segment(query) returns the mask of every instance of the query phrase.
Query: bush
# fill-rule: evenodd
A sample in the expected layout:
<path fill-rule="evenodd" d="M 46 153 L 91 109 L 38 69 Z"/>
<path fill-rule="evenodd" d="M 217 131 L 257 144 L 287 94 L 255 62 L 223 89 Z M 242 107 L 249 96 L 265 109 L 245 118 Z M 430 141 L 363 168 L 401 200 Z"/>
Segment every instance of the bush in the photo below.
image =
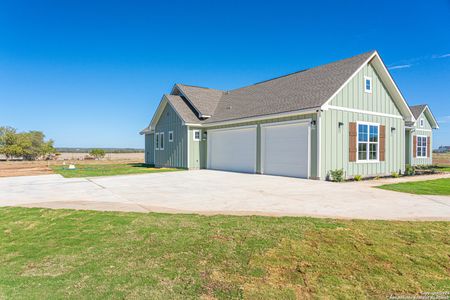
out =
<path fill-rule="evenodd" d="M 90 155 L 96 159 L 100 159 L 104 157 L 106 153 L 105 152 L 103 149 L 93 149 L 89 152 L 89 156 Z"/>
<path fill-rule="evenodd" d="M 362 180 L 362 176 L 360 175 L 355 175 L 354 178 L 355 181 L 361 181 Z"/>
<path fill-rule="evenodd" d="M 413 166 L 409 165 L 407 165 L 405 169 L 405 176 L 411 176 L 415 175 L 415 168 Z"/>
<path fill-rule="evenodd" d="M 343 182 L 344 180 L 344 170 L 342 169 L 337 169 L 335 170 L 331 170 L 330 173 L 331 180 L 335 182 Z"/>
<path fill-rule="evenodd" d="M 392 172 L 391 175 L 393 178 L 399 178 L 400 176 L 398 172 Z"/>

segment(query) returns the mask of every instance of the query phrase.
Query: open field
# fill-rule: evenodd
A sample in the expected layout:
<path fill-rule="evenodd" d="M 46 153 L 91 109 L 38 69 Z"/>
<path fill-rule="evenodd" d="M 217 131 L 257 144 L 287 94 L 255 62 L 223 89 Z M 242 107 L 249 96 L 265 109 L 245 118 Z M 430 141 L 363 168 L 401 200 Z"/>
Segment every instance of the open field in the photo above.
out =
<path fill-rule="evenodd" d="M 255 299 L 364 298 L 384 298 L 388 295 L 446 291 L 450 290 L 450 239 L 449 222 L 344 221 L 334 219 L 212 216 L 123 213 L 18 208 L 0 208 L 0 298 L 21 299 L 71 298 L 148 299 L 238 298 Z"/>
<path fill-rule="evenodd" d="M 448 166 L 450 167 L 450 153 L 433 153 L 433 164 L 437 165 Z"/>
<path fill-rule="evenodd" d="M 155 168 L 141 163 L 111 164 L 77 164 L 75 170 L 70 170 L 65 166 L 56 165 L 50 167 L 54 172 L 62 175 L 63 177 L 68 178 L 86 177 L 105 176 L 123 175 L 134 174 L 139 174 L 161 172 L 165 172 L 178 171 L 181 169 L 167 168 Z"/>
<path fill-rule="evenodd" d="M 54 173 L 51 167 L 54 166 L 62 166 L 64 160 L 66 164 L 73 163 L 77 164 L 82 163 L 83 165 L 92 164 L 96 165 L 111 164 L 134 163 L 142 163 L 144 160 L 144 153 L 108 153 L 104 159 L 99 161 L 93 160 L 80 160 L 88 153 L 61 153 L 61 160 L 41 161 L 0 161 L 0 177 L 17 176 L 40 175 Z"/>

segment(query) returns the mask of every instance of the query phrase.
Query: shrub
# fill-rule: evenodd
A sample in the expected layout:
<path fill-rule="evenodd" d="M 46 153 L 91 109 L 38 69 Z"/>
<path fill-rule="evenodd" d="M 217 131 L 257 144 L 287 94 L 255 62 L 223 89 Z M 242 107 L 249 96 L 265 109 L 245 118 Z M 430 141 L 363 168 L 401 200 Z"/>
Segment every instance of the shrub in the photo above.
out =
<path fill-rule="evenodd" d="M 330 173 L 331 180 L 335 182 L 340 182 L 344 181 L 344 170 L 342 169 L 337 169 L 335 170 L 331 170 Z"/>
<path fill-rule="evenodd" d="M 90 155 L 96 159 L 100 159 L 104 157 L 106 153 L 105 152 L 103 149 L 92 149 L 89 153 Z"/>
<path fill-rule="evenodd" d="M 355 181 L 361 181 L 362 180 L 362 176 L 360 175 L 355 175 L 354 178 Z"/>
<path fill-rule="evenodd" d="M 400 176 L 398 172 L 392 172 L 391 175 L 393 178 L 399 178 Z"/>
<path fill-rule="evenodd" d="M 411 176 L 415 175 L 415 168 L 413 166 L 409 165 L 407 165 L 405 169 L 405 176 Z"/>

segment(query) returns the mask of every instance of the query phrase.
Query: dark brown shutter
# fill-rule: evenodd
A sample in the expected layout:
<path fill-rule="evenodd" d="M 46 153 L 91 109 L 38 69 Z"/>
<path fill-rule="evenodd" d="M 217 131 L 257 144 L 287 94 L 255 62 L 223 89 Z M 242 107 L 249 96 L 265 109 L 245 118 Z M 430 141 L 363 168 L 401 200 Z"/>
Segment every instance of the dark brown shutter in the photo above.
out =
<path fill-rule="evenodd" d="M 356 123 L 354 122 L 350 122 L 349 125 L 349 160 L 350 162 L 354 162 L 356 161 L 357 147 L 357 132 Z"/>
<path fill-rule="evenodd" d="M 379 152 L 380 156 L 379 160 L 381 161 L 385 161 L 385 136 L 386 126 L 384 125 L 380 125 L 379 142 Z"/>
<path fill-rule="evenodd" d="M 413 157 L 416 158 L 417 154 L 417 136 L 415 135 L 413 135 L 413 150 L 412 148 L 413 153 Z"/>
<path fill-rule="evenodd" d="M 431 139 L 428 135 L 427 140 L 427 157 L 430 157 L 430 154 L 431 150 L 430 152 L 431 147 L 430 142 Z"/>

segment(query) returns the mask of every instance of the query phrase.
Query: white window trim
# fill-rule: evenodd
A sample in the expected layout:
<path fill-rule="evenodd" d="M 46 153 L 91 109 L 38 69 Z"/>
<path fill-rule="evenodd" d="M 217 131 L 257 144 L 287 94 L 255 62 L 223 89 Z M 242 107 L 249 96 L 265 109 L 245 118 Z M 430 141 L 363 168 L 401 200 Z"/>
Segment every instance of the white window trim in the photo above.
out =
<path fill-rule="evenodd" d="M 154 140 L 154 142 L 155 150 L 159 150 L 159 133 L 155 133 Z"/>
<path fill-rule="evenodd" d="M 201 130 L 193 130 L 193 141 L 200 141 L 201 139 Z M 199 133 L 199 137 L 198 139 L 195 137 L 197 132 Z"/>
<path fill-rule="evenodd" d="M 356 162 L 359 163 L 379 163 L 380 139 L 380 125 L 379 123 L 365 122 L 357 122 L 357 128 L 356 149 Z M 358 149 L 359 141 L 359 125 L 367 125 L 368 127 L 368 141 L 366 142 L 368 146 L 366 152 L 367 150 L 367 159 L 365 160 L 360 160 L 359 157 Z M 370 127 L 368 126 L 376 126 L 378 127 L 378 131 L 377 152 L 377 159 L 375 160 L 370 160 L 369 157 L 369 152 L 370 146 L 368 145 L 372 142 L 369 142 L 370 138 Z"/>
<path fill-rule="evenodd" d="M 423 128 L 424 126 L 424 120 L 422 117 L 420 120 L 420 127 Z"/>
<path fill-rule="evenodd" d="M 168 134 L 168 140 L 169 142 L 173 142 L 173 131 L 169 131 Z"/>
<path fill-rule="evenodd" d="M 372 93 L 373 88 L 373 84 L 372 77 L 366 76 L 364 76 L 364 89 L 365 93 Z M 368 79 L 370 82 L 370 89 L 367 89 L 366 82 Z"/>
<path fill-rule="evenodd" d="M 428 152 L 427 154 L 428 146 L 428 136 L 424 135 L 416 135 L 416 150 L 415 148 L 416 154 L 416 158 L 427 158 Z M 424 146 L 419 146 L 419 137 L 426 140 L 426 145 Z M 419 147 L 425 147 L 424 156 L 419 156 Z"/>
<path fill-rule="evenodd" d="M 160 138 L 160 145 L 159 150 L 164 150 L 165 145 L 164 140 L 164 132 L 160 132 L 159 134 Z"/>

